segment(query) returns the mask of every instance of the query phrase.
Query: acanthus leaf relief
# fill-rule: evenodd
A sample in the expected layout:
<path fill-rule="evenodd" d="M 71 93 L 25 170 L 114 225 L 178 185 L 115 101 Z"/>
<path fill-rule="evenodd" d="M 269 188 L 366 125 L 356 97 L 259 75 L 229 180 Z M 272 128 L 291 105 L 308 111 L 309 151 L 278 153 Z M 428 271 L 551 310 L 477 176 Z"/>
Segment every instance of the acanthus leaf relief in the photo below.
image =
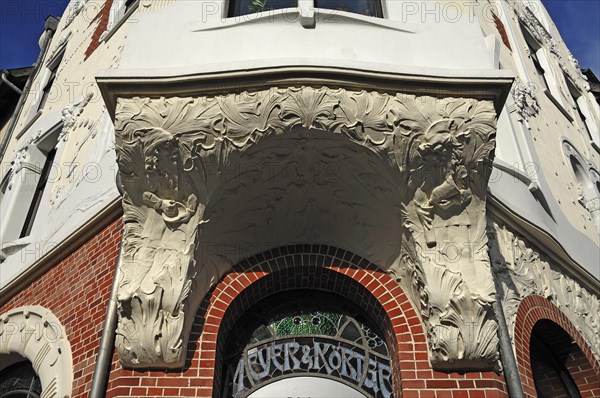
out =
<path fill-rule="evenodd" d="M 502 305 L 508 324 L 511 337 L 514 337 L 515 324 L 518 307 L 522 300 L 529 295 L 539 295 L 552 301 L 567 317 L 581 334 L 588 344 L 596 358 L 600 360 L 600 324 L 597 316 L 600 311 L 600 302 L 599 298 L 579 283 L 564 273 L 559 266 L 539 252 L 534 245 L 522 238 L 505 226 L 490 220 L 489 230 L 490 242 L 490 256 L 497 279 L 503 290 L 504 296 Z"/>
<path fill-rule="evenodd" d="M 495 293 L 487 251 L 485 197 L 495 142 L 496 115 L 491 101 L 460 98 L 445 98 L 309 87 L 290 87 L 212 97 L 182 98 L 119 98 L 115 121 L 117 157 L 124 191 L 125 226 L 122 273 L 119 289 L 119 330 L 116 344 L 125 367 L 182 367 L 189 332 L 197 308 L 208 290 L 239 261 L 259 251 L 259 247 L 243 252 L 215 254 L 207 243 L 217 241 L 215 230 L 223 231 L 224 241 L 234 244 L 246 234 L 253 234 L 266 248 L 283 242 L 268 241 L 269 236 L 256 225 L 277 220 L 276 213 L 290 217 L 292 206 L 300 202 L 302 217 L 288 220 L 283 234 L 296 242 L 308 243 L 329 237 L 339 246 L 350 246 L 345 236 L 362 236 L 350 227 L 327 231 L 306 213 L 334 224 L 355 220 L 367 228 L 375 228 L 362 214 L 399 216 L 363 244 L 363 252 L 372 259 L 385 236 L 397 236 L 389 255 L 378 262 L 406 288 L 420 312 L 427 331 L 432 365 L 439 369 L 460 368 L 494 369 L 498 362 L 496 327 L 491 306 Z M 338 162 L 337 181 L 318 185 L 346 212 L 340 217 L 329 205 L 316 200 L 301 200 L 291 191 L 308 196 L 304 177 L 270 185 L 262 191 L 254 184 L 239 181 L 239 175 L 228 176 L 236 160 L 289 159 L 289 153 L 302 151 L 305 161 L 321 149 L 320 157 Z M 225 206 L 235 196 L 248 207 L 261 202 L 261 209 L 241 212 L 234 226 L 220 221 L 233 211 Z M 351 158 L 335 151 L 335 142 L 355 148 L 356 156 Z M 384 169 L 386 177 L 370 181 L 367 166 Z M 355 167 L 366 177 L 346 177 L 344 169 Z M 263 149 L 275 139 L 287 139 L 286 146 Z M 375 203 L 385 197 L 390 208 L 378 208 Z"/>

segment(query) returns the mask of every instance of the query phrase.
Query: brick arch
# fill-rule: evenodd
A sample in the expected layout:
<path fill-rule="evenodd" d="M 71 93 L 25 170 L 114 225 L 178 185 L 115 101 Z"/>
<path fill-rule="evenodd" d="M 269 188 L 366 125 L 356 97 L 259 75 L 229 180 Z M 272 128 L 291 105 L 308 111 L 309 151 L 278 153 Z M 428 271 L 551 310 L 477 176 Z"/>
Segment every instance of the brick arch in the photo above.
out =
<path fill-rule="evenodd" d="M 248 259 L 232 269 L 206 296 L 196 314 L 187 350 L 187 361 L 183 369 L 155 370 L 125 370 L 119 366 L 117 356 L 107 397 L 138 396 L 219 397 L 213 389 L 219 368 L 217 353 L 219 334 L 225 330 L 226 315 L 235 299 L 244 300 L 242 293 L 252 286 L 260 287 L 259 281 L 274 282 L 270 275 L 299 270 L 305 278 L 306 287 L 310 287 L 308 280 L 315 279 L 316 270 L 321 269 L 334 276 L 333 283 L 348 283 L 350 290 L 367 291 L 363 296 L 372 297 L 385 311 L 385 315 L 391 327 L 384 336 L 396 366 L 393 381 L 396 398 L 420 398 L 424 397 L 447 398 L 508 398 L 503 376 L 494 372 L 442 372 L 433 370 L 429 362 L 427 343 L 422 323 L 411 302 L 396 281 L 369 261 L 348 251 L 321 245 L 295 245 L 271 250 Z M 390 337 L 395 341 L 390 345 Z"/>
<path fill-rule="evenodd" d="M 579 348 L 580 354 L 575 353 L 574 367 L 567 366 L 583 397 L 600 397 L 600 363 L 595 358 L 590 347 L 568 318 L 551 302 L 542 296 L 531 295 L 524 298 L 519 305 L 516 317 L 514 339 L 518 368 L 526 397 L 536 397 L 537 395 L 533 379 L 530 361 L 530 341 L 533 330 L 536 324 L 541 321 L 548 320 L 557 325 L 569 335 Z"/>
<path fill-rule="evenodd" d="M 230 330 L 243 313 L 260 300 L 276 292 L 300 288 L 321 289 L 340 294 L 362 307 L 363 311 L 373 315 L 371 321 L 381 328 L 389 348 L 394 372 L 393 383 L 396 397 L 400 397 L 402 383 L 405 378 L 414 379 L 418 359 L 427 360 L 427 353 L 425 335 L 417 314 L 402 288 L 387 274 L 368 261 L 348 251 L 319 245 L 295 245 L 272 250 L 243 261 L 224 277 L 203 304 L 205 311 L 203 331 L 199 348 L 200 355 L 199 362 L 208 366 L 201 370 L 202 376 L 215 381 L 210 394 L 205 396 L 213 396 L 215 387 L 221 384 L 220 374 L 221 364 L 219 353 L 223 347 Z"/>

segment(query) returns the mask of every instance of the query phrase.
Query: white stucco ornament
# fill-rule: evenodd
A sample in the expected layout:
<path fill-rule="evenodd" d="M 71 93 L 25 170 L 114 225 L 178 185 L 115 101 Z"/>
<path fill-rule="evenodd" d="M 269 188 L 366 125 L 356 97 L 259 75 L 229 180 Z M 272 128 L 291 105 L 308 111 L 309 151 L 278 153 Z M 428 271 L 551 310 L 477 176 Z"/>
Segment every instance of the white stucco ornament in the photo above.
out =
<path fill-rule="evenodd" d="M 387 236 L 398 237 L 386 247 L 392 257 L 381 261 L 382 267 L 401 282 L 417 306 L 428 335 L 431 362 L 436 369 L 493 369 L 497 364 L 497 328 L 492 309 L 495 293 L 487 252 L 485 197 L 494 145 L 496 115 L 492 102 L 461 98 L 443 98 L 313 87 L 289 87 L 211 97 L 141 98 L 122 98 L 118 101 L 115 124 L 117 157 L 124 193 L 123 277 L 119 285 L 119 323 L 116 344 L 124 367 L 174 368 L 183 366 L 189 333 L 199 304 L 211 287 L 240 260 L 270 247 L 264 242 L 286 243 L 332 241 L 340 247 L 362 245 L 367 254 Z M 249 181 L 244 168 L 251 164 L 288 166 L 295 153 L 305 160 L 291 163 L 297 170 L 336 160 L 333 179 L 307 184 L 305 179 L 281 172 L 263 181 Z M 220 254 L 211 250 L 218 242 L 240 246 L 246 237 L 252 244 L 250 251 L 235 250 Z M 378 217 L 392 211 L 398 218 L 385 217 L 387 232 L 363 213 Z M 323 201 L 323 197 L 339 197 L 337 206 Z M 349 219 L 355 228 L 340 226 Z M 319 198 L 310 196 L 313 190 L 319 190 Z M 364 229 L 366 237 L 353 236 Z"/>
<path fill-rule="evenodd" d="M 590 89 L 589 83 L 587 77 L 583 74 L 579 63 L 577 59 L 572 53 L 571 51 L 567 50 L 567 52 L 568 58 L 572 65 L 576 71 L 579 78 L 583 80 L 586 91 L 589 91 Z"/>
<path fill-rule="evenodd" d="M 94 96 L 94 92 L 88 92 L 81 100 L 62 109 L 62 117 L 63 125 L 58 138 L 59 142 L 63 142 L 67 140 L 70 132 L 76 127 L 75 125 L 78 118 L 83 111 L 86 106 Z"/>
<path fill-rule="evenodd" d="M 552 54 L 561 59 L 561 53 L 557 43 L 531 10 L 527 6 L 523 6 L 518 16 L 521 22 L 527 27 L 529 31 L 540 43 L 545 45 Z"/>
<path fill-rule="evenodd" d="M 40 378 L 42 389 L 42 398 L 70 398 L 72 393 L 73 368 L 71 348 L 64 327 L 52 312 L 42 306 L 27 306 L 13 309 L 0 316 L 0 361 L 3 354 L 18 354 L 28 359 L 31 363 L 35 372 Z"/>
<path fill-rule="evenodd" d="M 514 335 L 516 316 L 519 304 L 526 297 L 533 294 L 542 296 L 553 302 L 567 317 L 581 334 L 588 344 L 597 360 L 600 360 L 600 303 L 598 296 L 567 275 L 566 271 L 543 255 L 535 246 L 506 227 L 490 220 L 489 234 L 490 238 L 490 255 L 496 279 L 504 292 L 503 308 L 511 336 Z"/>
<path fill-rule="evenodd" d="M 66 18 L 65 27 L 69 26 L 71 23 L 83 9 L 88 0 L 73 0 L 70 5 L 69 8 L 69 12 Z"/>
<path fill-rule="evenodd" d="M 518 78 L 516 78 L 511 89 L 511 94 L 516 105 L 517 119 L 520 121 L 524 121 L 531 117 L 535 116 L 539 113 L 540 109 L 535 93 L 535 86 L 531 83 L 522 81 Z"/>
<path fill-rule="evenodd" d="M 7 189 L 10 190 L 12 189 L 14 182 L 14 174 L 23 167 L 23 166 L 29 159 L 28 144 L 20 149 L 16 152 L 12 162 L 9 170 L 7 174 L 9 179 L 7 185 Z"/>

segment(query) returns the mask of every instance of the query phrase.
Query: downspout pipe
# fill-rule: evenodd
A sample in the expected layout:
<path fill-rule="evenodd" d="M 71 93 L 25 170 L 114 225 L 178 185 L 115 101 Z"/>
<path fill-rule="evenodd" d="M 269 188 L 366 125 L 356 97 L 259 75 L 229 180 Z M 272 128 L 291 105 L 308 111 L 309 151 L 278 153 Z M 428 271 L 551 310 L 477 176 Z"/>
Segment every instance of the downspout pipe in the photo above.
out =
<path fill-rule="evenodd" d="M 513 349 L 508 327 L 502 306 L 502 304 L 504 293 L 500 283 L 496 283 L 497 289 L 496 296 L 496 300 L 494 304 L 494 310 L 499 326 L 498 331 L 500 351 L 501 360 L 503 365 L 503 370 L 510 398 L 525 398 Z"/>
<path fill-rule="evenodd" d="M 92 398 L 100 398 L 105 397 L 107 385 L 110 373 L 110 368 L 113 356 L 118 314 L 117 296 L 119 282 L 121 278 L 122 242 L 121 242 L 115 266 L 116 267 L 109 300 L 107 307 L 106 314 L 95 367 L 92 380 L 92 384 L 89 397 Z M 117 171 L 117 188 L 122 197 L 123 193 L 119 174 Z"/>
<path fill-rule="evenodd" d="M 5 84 L 19 95 L 23 94 L 22 93 L 22 90 L 20 89 L 7 79 L 5 71 L 2 71 L 1 74 L 1 79 Z"/>
<path fill-rule="evenodd" d="M 54 34 L 58 26 L 59 19 L 51 16 L 46 19 L 44 26 L 43 40 L 38 58 L 35 63 L 35 67 L 28 79 L 16 106 L 5 134 L 0 143 L 0 160 L 3 160 L 4 156 L 12 135 L 26 98 L 29 93 L 34 80 L 42 64 L 44 58 Z"/>

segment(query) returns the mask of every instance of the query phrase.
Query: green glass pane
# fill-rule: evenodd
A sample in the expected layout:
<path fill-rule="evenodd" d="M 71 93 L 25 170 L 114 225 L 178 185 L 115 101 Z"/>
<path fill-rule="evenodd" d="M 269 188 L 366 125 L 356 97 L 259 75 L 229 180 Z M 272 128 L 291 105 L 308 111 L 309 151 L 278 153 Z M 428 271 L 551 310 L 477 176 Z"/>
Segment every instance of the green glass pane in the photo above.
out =
<path fill-rule="evenodd" d="M 265 325 L 261 325 L 254 331 L 251 337 L 251 343 L 258 342 L 269 339 L 273 337 L 271 332 Z"/>
<path fill-rule="evenodd" d="M 313 334 L 331 336 L 337 336 L 339 321 L 342 315 L 322 312 L 308 314 L 301 314 L 289 315 L 272 322 L 270 326 L 274 331 L 276 336 L 282 337 L 287 336 L 305 334 Z"/>

